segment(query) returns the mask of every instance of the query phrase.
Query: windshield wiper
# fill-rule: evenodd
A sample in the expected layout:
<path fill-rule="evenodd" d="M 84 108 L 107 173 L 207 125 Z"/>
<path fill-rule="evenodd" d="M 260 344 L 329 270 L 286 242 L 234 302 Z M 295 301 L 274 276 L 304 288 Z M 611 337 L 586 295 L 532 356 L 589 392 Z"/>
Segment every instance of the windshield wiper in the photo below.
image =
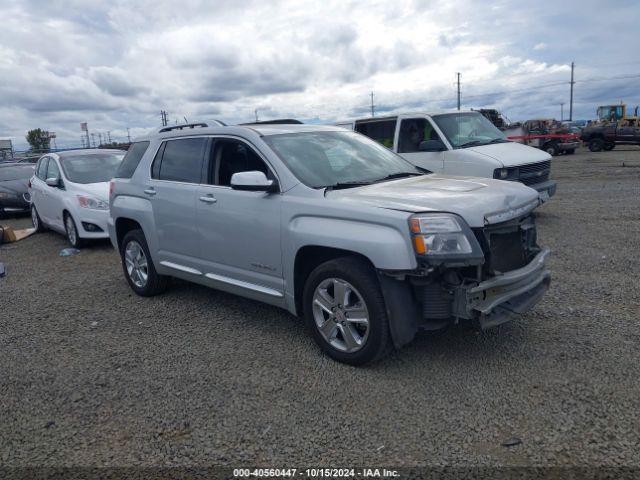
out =
<path fill-rule="evenodd" d="M 507 139 L 503 138 L 495 138 L 490 141 L 485 143 L 486 144 L 507 143 L 510 143 L 511 141 Z"/>
<path fill-rule="evenodd" d="M 391 174 L 390 174 L 384 177 L 374 180 L 373 183 L 376 183 L 384 181 L 396 179 L 403 178 L 410 176 L 419 176 L 424 175 L 423 173 L 415 172 L 399 172 Z"/>
<path fill-rule="evenodd" d="M 472 146 L 483 145 L 484 143 L 480 141 L 476 140 L 472 141 L 470 141 L 459 145 L 456 147 L 454 148 L 464 148 Z"/>
<path fill-rule="evenodd" d="M 345 182 L 338 182 L 332 185 L 326 186 L 326 191 L 357 187 L 360 186 L 369 185 L 373 182 L 369 181 L 349 181 Z"/>

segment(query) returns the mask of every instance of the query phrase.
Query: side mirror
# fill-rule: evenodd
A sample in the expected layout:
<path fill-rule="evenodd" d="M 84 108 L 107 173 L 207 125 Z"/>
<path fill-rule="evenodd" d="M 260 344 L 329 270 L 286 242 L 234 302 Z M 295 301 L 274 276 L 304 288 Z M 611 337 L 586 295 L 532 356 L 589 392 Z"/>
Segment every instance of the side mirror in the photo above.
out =
<path fill-rule="evenodd" d="M 56 177 L 50 177 L 45 180 L 45 182 L 48 186 L 53 187 L 59 187 L 60 183 L 60 179 Z"/>
<path fill-rule="evenodd" d="M 420 142 L 419 147 L 419 151 L 430 152 L 436 152 L 445 151 L 446 147 L 442 141 L 438 139 L 438 140 L 431 139 L 431 140 L 424 141 Z"/>
<path fill-rule="evenodd" d="M 236 190 L 247 191 L 278 192 L 278 183 L 274 180 L 269 180 L 263 172 L 259 171 L 247 171 L 245 172 L 239 172 L 232 175 L 231 180 L 231 188 Z"/>

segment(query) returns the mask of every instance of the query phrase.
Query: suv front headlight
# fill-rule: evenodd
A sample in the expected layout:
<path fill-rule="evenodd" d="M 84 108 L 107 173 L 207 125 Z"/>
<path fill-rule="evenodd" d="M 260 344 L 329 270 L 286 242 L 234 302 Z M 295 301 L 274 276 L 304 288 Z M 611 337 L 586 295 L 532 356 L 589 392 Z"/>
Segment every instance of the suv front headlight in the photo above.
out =
<path fill-rule="evenodd" d="M 474 257 L 483 260 L 484 256 L 476 239 L 471 230 L 463 220 L 455 215 L 439 213 L 437 214 L 418 214 L 411 217 L 409 221 L 415 251 L 418 255 L 441 259 L 448 258 Z"/>

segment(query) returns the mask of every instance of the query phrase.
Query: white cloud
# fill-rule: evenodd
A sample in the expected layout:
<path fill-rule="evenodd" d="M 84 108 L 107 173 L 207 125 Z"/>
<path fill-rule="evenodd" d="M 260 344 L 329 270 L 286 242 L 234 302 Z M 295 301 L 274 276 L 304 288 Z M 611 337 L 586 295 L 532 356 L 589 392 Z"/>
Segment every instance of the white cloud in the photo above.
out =
<path fill-rule="evenodd" d="M 91 130 L 111 131 L 112 138 L 125 138 L 127 126 L 133 132 L 158 125 L 160 108 L 168 110 L 171 119 L 206 120 L 215 116 L 229 122 L 250 120 L 257 107 L 262 118 L 281 116 L 331 121 L 367 111 L 370 91 L 374 89 L 379 110 L 432 109 L 453 106 L 455 72 L 462 72 L 463 104 L 468 107 L 494 105 L 516 118 L 531 114 L 548 115 L 569 91 L 563 85 L 523 93 L 524 89 L 568 80 L 568 63 L 578 61 L 577 80 L 591 74 L 587 62 L 626 60 L 628 55 L 615 46 L 635 41 L 635 23 L 640 7 L 633 4 L 610 10 L 606 20 L 594 14 L 595 10 L 576 0 L 550 6 L 526 4 L 513 9 L 507 1 L 495 0 L 489 8 L 481 1 L 418 0 L 357 2 L 336 0 L 283 2 L 182 0 L 179 4 L 154 0 L 105 2 L 5 0 L 0 48 L 0 136 L 8 135 L 24 145 L 24 135 L 29 128 L 40 127 L 58 131 L 58 144 L 79 144 L 79 121 L 88 121 Z M 608 83 L 579 85 L 586 98 L 619 96 Z M 579 104 L 584 116 L 593 109 L 587 102 Z M 617 44 L 611 44 L 609 31 L 617 31 Z"/>

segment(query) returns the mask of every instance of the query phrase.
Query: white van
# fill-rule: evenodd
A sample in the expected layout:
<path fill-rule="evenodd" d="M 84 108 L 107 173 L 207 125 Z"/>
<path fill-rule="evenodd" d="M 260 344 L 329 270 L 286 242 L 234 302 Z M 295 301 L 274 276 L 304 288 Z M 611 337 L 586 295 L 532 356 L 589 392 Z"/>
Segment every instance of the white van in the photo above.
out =
<path fill-rule="evenodd" d="M 481 114 L 474 111 L 453 111 L 440 113 L 414 113 L 383 117 L 373 117 L 335 124 L 361 133 L 381 143 L 417 166 L 435 173 L 466 176 L 495 178 L 505 180 L 518 181 L 537 190 L 542 201 L 548 200 L 556 192 L 556 182 L 550 179 L 551 156 L 544 151 L 507 140 L 503 133 Z"/>

